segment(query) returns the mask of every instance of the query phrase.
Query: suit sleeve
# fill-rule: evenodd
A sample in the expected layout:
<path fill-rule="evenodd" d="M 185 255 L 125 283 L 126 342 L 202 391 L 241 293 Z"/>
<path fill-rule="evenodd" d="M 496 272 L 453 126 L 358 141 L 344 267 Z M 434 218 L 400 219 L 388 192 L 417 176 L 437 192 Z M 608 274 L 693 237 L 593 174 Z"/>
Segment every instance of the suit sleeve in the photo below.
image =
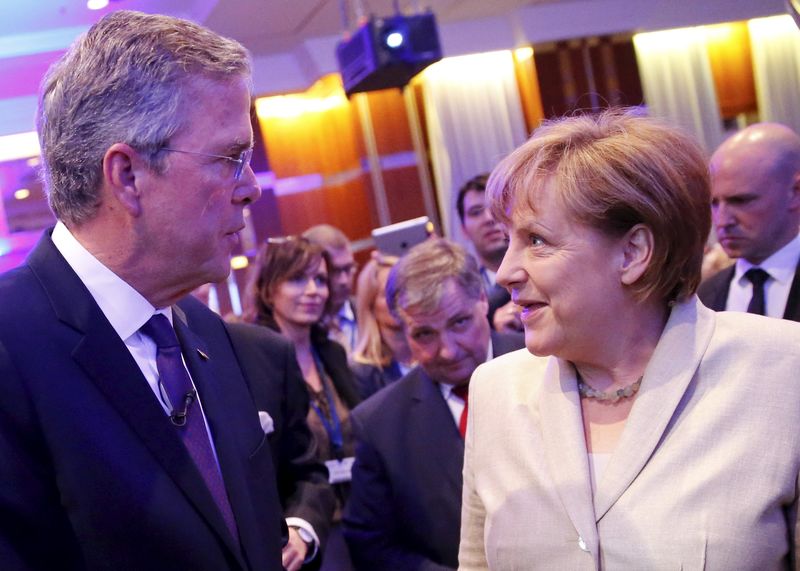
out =
<path fill-rule="evenodd" d="M 472 406 L 470 420 L 467 424 L 467 430 L 465 444 L 465 455 L 463 473 L 462 508 L 461 521 L 461 533 L 459 549 L 459 571 L 483 571 L 489 569 L 485 556 L 484 529 L 486 514 L 484 506 L 475 488 L 474 473 L 475 460 L 474 441 L 474 429 L 476 422 L 475 405 Z"/>
<path fill-rule="evenodd" d="M 81 558 L 68 520 L 62 507 L 50 459 L 38 428 L 33 406 L 4 346 L 0 343 L 0 435 L 0 518 L 0 558 L 3 570 L 46 570 L 57 561 L 69 567 Z"/>
<path fill-rule="evenodd" d="M 379 453 L 369 441 L 368 435 L 358 418 L 358 414 L 352 414 L 351 419 L 357 438 L 356 457 L 352 473 L 351 493 L 343 516 L 343 529 L 354 566 L 357 571 L 448 571 L 452 569 L 434 562 L 400 542 L 395 523 L 398 519 L 393 512 L 395 508 L 390 485 Z"/>

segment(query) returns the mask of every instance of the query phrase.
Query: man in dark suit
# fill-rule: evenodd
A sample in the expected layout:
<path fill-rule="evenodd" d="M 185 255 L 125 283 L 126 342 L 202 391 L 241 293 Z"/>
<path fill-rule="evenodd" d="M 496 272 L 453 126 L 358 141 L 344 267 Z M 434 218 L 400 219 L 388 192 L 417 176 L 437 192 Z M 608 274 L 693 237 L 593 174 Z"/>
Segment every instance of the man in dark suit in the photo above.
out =
<path fill-rule="evenodd" d="M 357 407 L 351 416 L 358 440 L 350 498 L 344 513 L 345 536 L 356 568 L 365 571 L 444 570 L 456 568 L 459 542 L 464 441 L 468 408 L 467 386 L 476 367 L 493 356 L 525 347 L 523 335 L 492 333 L 486 318 L 487 300 L 475 259 L 454 243 L 441 239 L 427 241 L 412 248 L 392 270 L 387 285 L 387 303 L 401 323 L 418 366 L 397 382 L 386 387 Z"/>
<path fill-rule="evenodd" d="M 710 163 L 713 221 L 720 244 L 728 256 L 737 260 L 735 265 L 712 276 L 699 287 L 698 294 L 702 302 L 712 309 L 742 311 L 800 321 L 800 238 L 797 231 L 800 226 L 800 137 L 786 126 L 772 123 L 761 123 L 745 128 L 722 144 L 712 157 Z"/>
<path fill-rule="evenodd" d="M 270 443 L 278 481 L 278 489 L 289 529 L 289 541 L 283 552 L 283 565 L 288 571 L 317 568 L 331 524 L 336 500 L 328 481 L 328 474 L 324 465 L 318 461 L 315 441 L 306 421 L 309 407 L 308 393 L 291 343 L 283 336 L 266 327 L 240 323 L 227 324 L 234 348 L 260 415 L 265 433 Z"/>
<path fill-rule="evenodd" d="M 493 329 L 503 332 L 513 332 L 522 331 L 522 326 L 516 306 L 511 301 L 509 292 L 497 283 L 495 275 L 508 247 L 508 241 L 501 227 L 495 220 L 485 204 L 486 185 L 489 177 L 487 172 L 476 176 L 464 183 L 457 194 L 456 205 L 463 233 L 471 242 L 480 266 L 480 273 L 489 304 L 488 317 Z"/>
<path fill-rule="evenodd" d="M 51 206 L 59 222 L 45 233 L 24 265 L 0 277 L 0 564 L 4 570 L 95 569 L 280 569 L 285 530 L 269 444 L 222 320 L 195 300 L 175 303 L 201 283 L 223 281 L 230 271 L 229 257 L 243 224 L 243 208 L 261 194 L 249 162 L 253 137 L 250 119 L 250 63 L 244 47 L 185 20 L 118 10 L 98 21 L 44 77 L 37 119 L 44 176 Z"/>

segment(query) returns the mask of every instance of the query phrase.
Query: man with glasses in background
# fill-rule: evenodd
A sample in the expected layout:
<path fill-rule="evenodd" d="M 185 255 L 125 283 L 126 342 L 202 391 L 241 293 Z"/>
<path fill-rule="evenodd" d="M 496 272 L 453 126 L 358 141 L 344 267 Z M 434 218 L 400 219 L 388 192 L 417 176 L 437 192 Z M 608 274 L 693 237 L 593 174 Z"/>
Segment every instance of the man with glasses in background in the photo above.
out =
<path fill-rule="evenodd" d="M 357 268 L 349 240 L 341 230 L 328 224 L 319 224 L 311 227 L 303 233 L 303 237 L 323 247 L 329 254 L 331 261 L 330 274 L 331 278 L 330 305 L 330 312 L 325 324 L 328 329 L 330 338 L 340 343 L 346 349 L 349 359 L 355 347 L 357 340 L 357 325 L 352 298 L 354 282 Z"/>
<path fill-rule="evenodd" d="M 229 257 L 244 223 L 243 209 L 261 194 L 250 164 L 253 136 L 250 118 L 251 59 L 242 45 L 185 20 L 118 10 L 101 19 L 50 68 L 43 81 L 37 121 L 48 200 L 59 222 L 45 233 L 24 265 L 0 277 L 0 556 L 3 569 L 282 569 L 281 552 L 285 531 L 264 420 L 251 396 L 222 320 L 193 299 L 178 301 L 202 283 L 224 281 L 230 270 Z"/>

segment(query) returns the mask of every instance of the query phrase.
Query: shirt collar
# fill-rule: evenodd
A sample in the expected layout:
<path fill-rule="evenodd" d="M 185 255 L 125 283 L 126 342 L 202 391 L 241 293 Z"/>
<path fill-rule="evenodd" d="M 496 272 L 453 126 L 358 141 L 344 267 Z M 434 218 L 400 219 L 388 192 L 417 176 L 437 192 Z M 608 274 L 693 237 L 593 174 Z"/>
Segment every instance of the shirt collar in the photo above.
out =
<path fill-rule="evenodd" d="M 342 320 L 351 323 L 355 323 L 355 317 L 352 305 L 349 299 L 346 300 L 337 314 L 341 321 Z"/>
<path fill-rule="evenodd" d="M 98 260 L 75 238 L 64 224 L 58 221 L 52 234 L 52 242 L 87 288 L 99 307 L 121 339 L 125 340 L 136 332 L 157 310 L 137 291 Z M 166 315 L 172 323 L 172 309 L 168 307 L 158 311 Z"/>
<path fill-rule="evenodd" d="M 739 258 L 736 263 L 734 278 L 739 284 L 744 278 L 744 274 L 751 268 L 758 267 L 763 269 L 776 281 L 789 285 L 794 278 L 800 256 L 800 234 L 783 247 L 764 260 L 761 264 L 755 265 L 749 262 L 743 258 Z"/>
<path fill-rule="evenodd" d="M 442 394 L 446 401 L 450 396 L 453 390 L 454 385 L 439 382 L 438 384 Z M 484 362 L 490 361 L 493 357 L 493 346 L 491 336 L 489 338 L 487 350 L 487 357 Z"/>

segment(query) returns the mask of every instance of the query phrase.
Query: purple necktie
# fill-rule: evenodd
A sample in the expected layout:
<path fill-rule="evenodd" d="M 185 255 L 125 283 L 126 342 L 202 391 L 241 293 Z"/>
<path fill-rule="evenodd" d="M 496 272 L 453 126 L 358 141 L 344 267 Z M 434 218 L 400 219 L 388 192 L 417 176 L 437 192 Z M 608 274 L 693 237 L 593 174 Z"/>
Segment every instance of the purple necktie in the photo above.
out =
<path fill-rule="evenodd" d="M 221 474 L 212 450 L 211 445 L 199 405 L 192 406 L 196 400 L 196 392 L 182 360 L 180 346 L 174 330 L 167 317 L 162 314 L 155 314 L 139 330 L 154 341 L 157 347 L 156 363 L 159 376 L 159 387 L 162 397 L 166 398 L 171 420 L 199 471 L 219 509 L 232 536 L 238 544 L 238 533 Z"/>

